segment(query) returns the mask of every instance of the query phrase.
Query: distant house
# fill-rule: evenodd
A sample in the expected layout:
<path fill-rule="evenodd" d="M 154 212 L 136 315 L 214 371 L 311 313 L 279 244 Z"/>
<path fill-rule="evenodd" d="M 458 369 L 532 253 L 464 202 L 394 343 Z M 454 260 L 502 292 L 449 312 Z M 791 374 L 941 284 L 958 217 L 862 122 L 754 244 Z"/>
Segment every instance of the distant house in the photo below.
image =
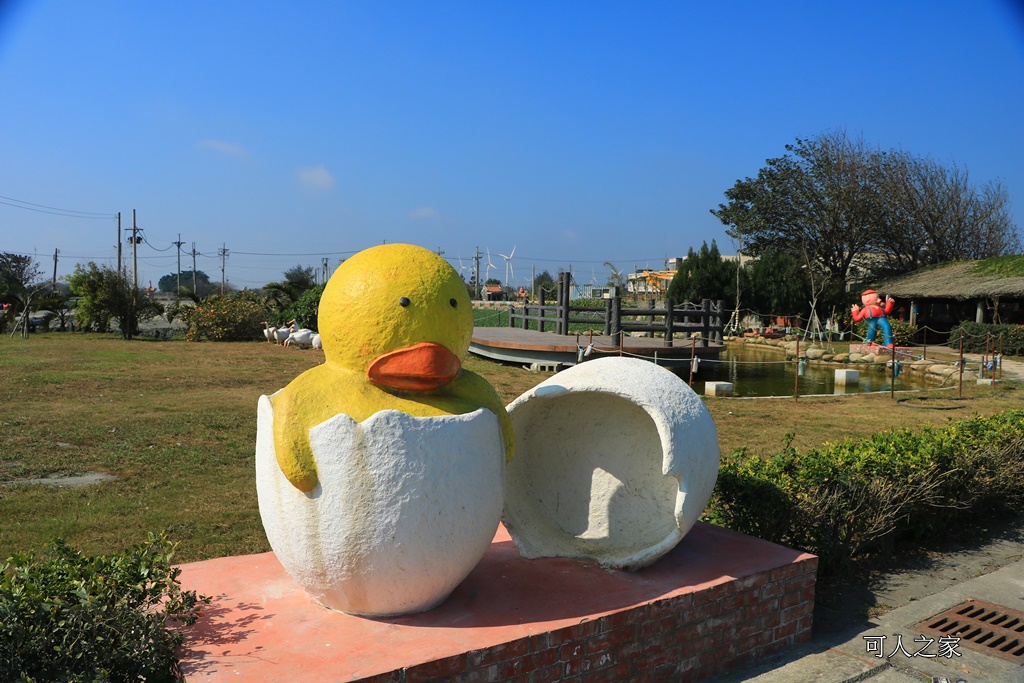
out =
<path fill-rule="evenodd" d="M 891 295 L 897 300 L 896 307 L 890 317 L 899 317 L 901 309 L 906 320 L 942 332 L 947 332 L 964 320 L 983 323 L 1024 324 L 1024 256 L 1012 256 L 976 261 L 953 262 L 925 268 L 902 276 L 881 282 L 878 286 L 880 292 Z"/>
<path fill-rule="evenodd" d="M 484 285 L 482 294 L 485 301 L 504 301 L 506 298 L 505 293 L 502 287 L 503 286 L 490 284 L 488 285 Z"/>

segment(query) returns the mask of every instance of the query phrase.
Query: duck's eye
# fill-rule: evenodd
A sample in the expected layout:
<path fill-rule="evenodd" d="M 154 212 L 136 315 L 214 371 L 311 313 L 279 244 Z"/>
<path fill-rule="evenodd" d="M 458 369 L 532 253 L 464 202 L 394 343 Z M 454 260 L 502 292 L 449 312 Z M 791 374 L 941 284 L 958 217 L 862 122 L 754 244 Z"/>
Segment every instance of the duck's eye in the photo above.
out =
<path fill-rule="evenodd" d="M 453 298 L 452 297 L 449 302 L 452 308 L 457 308 L 457 300 Z"/>
<path fill-rule="evenodd" d="M 411 304 L 411 300 L 409 298 L 405 297 L 401 297 L 399 301 L 400 305 L 403 307 L 407 307 Z"/>

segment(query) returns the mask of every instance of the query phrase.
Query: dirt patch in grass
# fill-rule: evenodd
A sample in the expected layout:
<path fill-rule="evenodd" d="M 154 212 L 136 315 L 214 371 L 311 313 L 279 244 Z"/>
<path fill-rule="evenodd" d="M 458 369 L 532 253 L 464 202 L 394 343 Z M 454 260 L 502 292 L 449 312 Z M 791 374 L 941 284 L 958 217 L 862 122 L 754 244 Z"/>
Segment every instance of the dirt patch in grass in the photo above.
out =
<path fill-rule="evenodd" d="M 99 472 L 87 472 L 82 474 L 72 475 L 56 475 L 40 478 L 31 478 L 1 482 L 0 483 L 8 486 L 23 485 L 41 485 L 74 488 L 86 486 L 113 480 L 117 478 L 109 473 Z"/>

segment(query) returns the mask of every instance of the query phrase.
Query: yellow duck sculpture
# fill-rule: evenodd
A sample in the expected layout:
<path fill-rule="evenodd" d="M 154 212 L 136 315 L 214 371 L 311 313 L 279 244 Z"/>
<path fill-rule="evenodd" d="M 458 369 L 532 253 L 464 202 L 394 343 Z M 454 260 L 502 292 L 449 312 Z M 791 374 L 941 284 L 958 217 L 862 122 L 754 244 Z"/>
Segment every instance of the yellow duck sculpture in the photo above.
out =
<path fill-rule="evenodd" d="M 273 549 L 289 573 L 321 604 L 350 613 L 382 616 L 426 610 L 443 600 L 479 561 L 494 535 L 501 515 L 503 464 L 514 453 L 513 428 L 503 404 L 487 380 L 461 367 L 472 336 L 473 313 L 464 281 L 446 261 L 430 250 L 397 243 L 368 249 L 343 262 L 329 281 L 320 300 L 319 325 L 326 362 L 301 374 L 280 392 L 260 399 L 257 441 L 257 484 L 261 515 Z"/>

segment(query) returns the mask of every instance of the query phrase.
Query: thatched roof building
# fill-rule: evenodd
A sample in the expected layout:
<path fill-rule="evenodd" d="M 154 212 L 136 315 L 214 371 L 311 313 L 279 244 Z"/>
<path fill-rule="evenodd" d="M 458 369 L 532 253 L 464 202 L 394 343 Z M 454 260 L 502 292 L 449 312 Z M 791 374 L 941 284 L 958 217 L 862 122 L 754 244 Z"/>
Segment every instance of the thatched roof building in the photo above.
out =
<path fill-rule="evenodd" d="M 954 262 L 926 268 L 879 283 L 879 289 L 899 300 L 909 300 L 911 304 L 911 321 L 948 330 L 960 321 L 1024 323 L 1024 255 L 1000 257 L 979 261 Z"/>
<path fill-rule="evenodd" d="M 964 300 L 968 299 L 1002 297 L 1024 297 L 1024 255 L 983 261 L 956 262 L 925 268 L 883 283 L 882 287 L 894 296 L 910 298 L 937 297 Z M 1019 273 L 1012 266 L 1018 263 L 1006 263 L 1006 267 L 1001 269 L 994 262 L 1006 262 L 1011 260 L 1019 263 Z"/>

